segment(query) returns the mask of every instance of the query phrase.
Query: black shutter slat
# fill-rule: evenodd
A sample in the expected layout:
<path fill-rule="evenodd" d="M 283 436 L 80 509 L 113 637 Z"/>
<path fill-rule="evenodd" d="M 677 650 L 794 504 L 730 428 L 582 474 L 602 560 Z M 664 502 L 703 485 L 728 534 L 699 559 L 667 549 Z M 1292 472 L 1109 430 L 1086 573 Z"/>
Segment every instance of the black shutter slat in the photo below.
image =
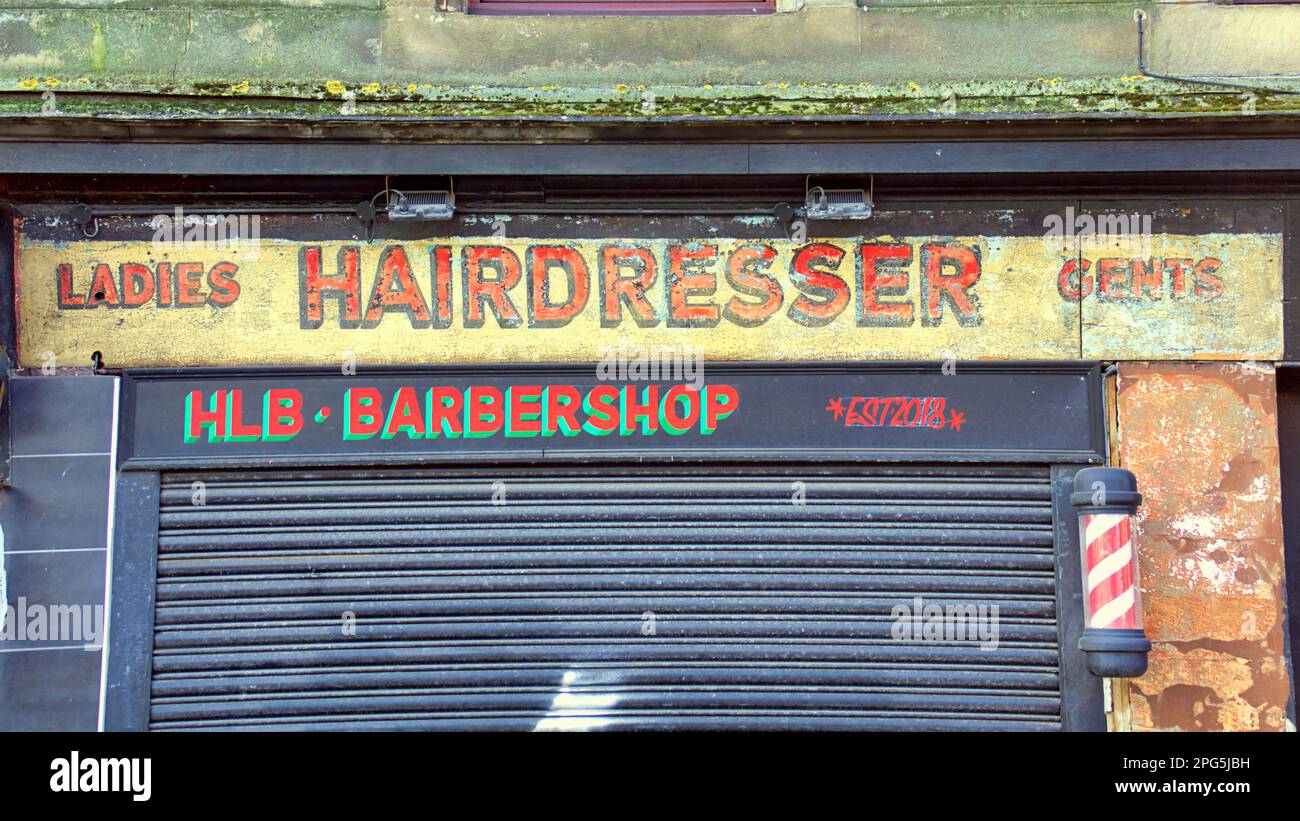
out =
<path fill-rule="evenodd" d="M 1059 729 L 1061 711 L 1050 484 L 1046 468 L 994 466 L 666 465 L 498 466 L 487 469 L 177 473 L 163 475 L 155 610 L 151 723 L 152 729 Z M 957 641 L 895 641 L 895 607 L 917 598 L 938 607 L 998 606 L 999 645 L 983 649 L 976 634 Z M 491 504 L 495 482 L 505 483 L 505 504 Z M 343 631 L 343 613 L 355 615 L 355 634 Z"/>

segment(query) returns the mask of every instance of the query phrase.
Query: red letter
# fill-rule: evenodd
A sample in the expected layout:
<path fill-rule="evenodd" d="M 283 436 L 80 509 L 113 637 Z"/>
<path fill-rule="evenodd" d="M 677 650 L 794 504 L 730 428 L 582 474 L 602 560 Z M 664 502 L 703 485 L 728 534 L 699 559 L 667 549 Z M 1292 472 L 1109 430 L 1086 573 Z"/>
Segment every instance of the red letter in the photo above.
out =
<path fill-rule="evenodd" d="M 657 274 L 654 257 L 648 249 L 640 247 L 624 247 L 608 245 L 601 248 L 601 285 L 602 297 L 601 326 L 607 328 L 620 326 L 622 319 L 621 305 L 625 304 L 631 309 L 633 321 L 641 328 L 654 327 L 660 321 L 645 292 L 654 285 Z M 626 278 L 620 277 L 619 272 L 623 268 L 632 268 L 634 276 Z"/>
<path fill-rule="evenodd" d="M 379 431 L 384 423 L 379 411 L 381 399 L 380 392 L 374 388 L 351 388 L 345 391 L 344 404 L 344 440 L 369 439 Z"/>
<path fill-rule="evenodd" d="M 272 388 L 265 393 L 263 414 L 264 420 L 263 441 L 283 441 L 291 439 L 301 431 L 303 423 L 301 412 L 302 400 L 300 391 L 289 388 Z"/>
<path fill-rule="evenodd" d="M 783 304 L 784 296 L 782 288 L 777 279 L 766 272 L 777 256 L 776 250 L 768 245 L 756 246 L 742 246 L 733 252 L 728 261 L 726 277 L 731 287 L 744 295 L 757 298 L 758 302 L 747 302 L 734 295 L 725 307 L 722 313 L 728 320 L 741 327 L 756 327 L 768 320 Z"/>
<path fill-rule="evenodd" d="M 558 431 L 567 436 L 574 436 L 580 431 L 581 425 L 577 419 L 577 412 L 581 404 L 581 395 L 572 385 L 549 385 L 543 391 L 543 413 L 542 432 L 543 436 L 552 436 Z"/>
<path fill-rule="evenodd" d="M 232 278 L 239 269 L 236 264 L 223 261 L 212 266 L 208 273 L 208 282 L 210 291 L 207 297 L 208 304 L 221 308 L 228 307 L 236 301 L 239 295 L 239 283 Z"/>
<path fill-rule="evenodd" d="M 434 297 L 434 316 L 431 322 L 432 327 L 440 329 L 451 327 L 453 317 L 451 271 L 451 249 L 446 246 L 436 246 L 430 250 L 432 290 Z"/>
<path fill-rule="evenodd" d="M 59 309 L 81 308 L 85 307 L 84 299 L 81 295 L 72 293 L 72 266 L 68 264 L 59 264 L 56 268 L 59 281 L 58 302 Z"/>
<path fill-rule="evenodd" d="M 226 424 L 227 420 L 225 391 L 213 391 L 207 410 L 203 408 L 202 391 L 194 390 L 187 394 L 184 442 L 190 443 L 198 441 L 204 427 L 209 427 L 208 442 L 224 441 L 226 434 Z"/>
<path fill-rule="evenodd" d="M 442 434 L 448 438 L 459 438 L 462 433 L 463 395 L 460 390 L 448 387 L 435 387 L 426 392 L 426 414 L 428 418 L 428 436 L 433 439 Z"/>
<path fill-rule="evenodd" d="M 794 322 L 807 327 L 820 327 L 829 324 L 846 308 L 850 297 L 848 284 L 835 273 L 846 253 L 842 248 L 828 244 L 812 244 L 799 248 L 790 264 L 791 281 L 801 293 L 791 304 L 788 315 Z"/>
<path fill-rule="evenodd" d="M 135 263 L 125 263 L 120 266 L 122 302 L 123 306 L 136 307 L 149 301 L 153 296 L 155 289 L 153 274 L 146 265 Z"/>
<path fill-rule="evenodd" d="M 190 307 L 199 306 L 205 303 L 205 297 L 200 291 L 201 280 L 199 279 L 203 274 L 202 264 L 195 262 L 183 262 L 175 265 L 175 271 L 177 278 L 177 305 Z"/>
<path fill-rule="evenodd" d="M 969 292 L 981 276 L 979 252 L 977 248 L 960 245 L 927 244 L 923 247 L 921 268 L 922 290 L 926 300 L 926 308 L 922 317 L 922 326 L 936 326 L 942 321 L 944 301 L 951 305 L 959 325 L 964 327 L 980 325 L 981 321 L 978 296 Z M 956 274 L 944 274 L 944 268 L 956 268 Z"/>
<path fill-rule="evenodd" d="M 1058 290 L 1063 299 L 1074 302 L 1080 301 L 1091 293 L 1093 284 L 1092 277 L 1085 273 L 1091 268 L 1091 262 L 1084 258 L 1081 264 L 1075 260 L 1069 260 L 1062 267 L 1058 275 Z"/>
<path fill-rule="evenodd" d="M 880 302 L 879 295 L 898 297 L 906 296 L 909 285 L 909 273 L 905 270 L 898 270 L 912 263 L 912 250 L 907 244 L 863 244 L 859 250 L 857 316 L 857 324 L 861 327 L 903 327 L 912 325 L 914 321 L 914 307 L 911 302 L 893 303 Z M 884 272 L 880 269 L 896 269 Z"/>
<path fill-rule="evenodd" d="M 1196 264 L 1193 272 L 1196 282 L 1193 289 L 1194 296 L 1206 301 L 1214 300 L 1224 292 L 1224 281 L 1214 273 L 1222 266 L 1221 260 L 1212 257 L 1203 259 Z"/>
<path fill-rule="evenodd" d="M 464 249 L 463 254 L 462 276 L 465 295 L 465 327 L 478 328 L 484 326 L 484 304 L 489 303 L 497 318 L 499 326 L 503 328 L 516 328 L 522 326 L 522 320 L 507 292 L 518 284 L 522 275 L 520 262 L 517 255 L 510 249 L 500 246 L 471 246 Z M 495 269 L 497 276 L 491 280 L 483 280 L 484 267 Z"/>
<path fill-rule="evenodd" d="M 620 435 L 630 435 L 636 431 L 635 422 L 639 418 L 641 422 L 641 434 L 650 435 L 658 430 L 659 390 L 658 386 L 650 385 L 643 388 L 642 397 L 638 402 L 636 386 L 626 385 L 622 387 L 621 402 L 621 414 Z"/>
<path fill-rule="evenodd" d="M 376 278 L 368 301 L 363 327 L 372 328 L 377 326 L 387 311 L 394 310 L 406 313 L 413 328 L 418 329 L 428 328 L 430 324 L 429 311 L 423 295 L 412 274 L 403 248 L 399 245 L 385 248 L 381 254 Z M 395 282 L 398 288 L 393 288 Z"/>
<path fill-rule="evenodd" d="M 241 388 L 229 391 L 227 398 L 227 441 L 254 441 L 262 438 L 262 427 L 258 425 L 247 425 L 242 422 L 242 405 L 243 393 Z"/>
<path fill-rule="evenodd" d="M 502 410 L 503 400 L 502 392 L 496 386 L 475 386 L 467 388 L 465 411 L 465 437 L 470 438 L 479 438 L 492 435 L 501 429 L 504 419 Z"/>
<path fill-rule="evenodd" d="M 531 327 L 556 328 L 566 325 L 583 310 L 588 301 L 590 284 L 588 269 L 581 255 L 574 249 L 563 246 L 537 246 L 529 249 L 527 253 L 530 273 L 529 308 L 529 323 Z M 567 302 L 551 303 L 550 271 L 553 267 L 563 270 L 567 281 Z"/>
<path fill-rule="evenodd" d="M 424 424 L 418 399 L 414 389 L 409 386 L 401 386 L 395 394 L 381 438 L 392 439 L 404 430 L 408 439 L 417 439 L 424 437 Z"/>
<path fill-rule="evenodd" d="M 701 422 L 700 432 L 705 435 L 710 435 L 716 430 L 718 422 L 734 413 L 738 405 L 738 392 L 732 385 L 707 385 L 704 390 L 704 412 Z"/>
<path fill-rule="evenodd" d="M 96 267 L 90 290 L 90 297 L 86 305 L 92 308 L 104 303 L 113 308 L 120 306 L 120 300 L 110 265 L 101 262 Z"/>
<path fill-rule="evenodd" d="M 338 275 L 331 277 L 322 275 L 321 247 L 317 246 L 307 246 L 300 253 L 300 327 L 306 329 L 319 328 L 323 323 L 323 300 L 330 296 L 338 301 L 340 328 L 358 328 L 361 323 L 359 272 L 359 249 L 352 245 L 340 249 L 338 256 Z"/>
<path fill-rule="evenodd" d="M 719 322 L 720 310 L 716 303 L 691 304 L 689 298 L 696 295 L 711 296 L 716 292 L 717 282 L 715 273 L 705 269 L 716 258 L 718 247 L 710 245 L 694 248 L 675 245 L 669 248 L 668 299 L 668 327 L 685 328 L 714 327 Z"/>

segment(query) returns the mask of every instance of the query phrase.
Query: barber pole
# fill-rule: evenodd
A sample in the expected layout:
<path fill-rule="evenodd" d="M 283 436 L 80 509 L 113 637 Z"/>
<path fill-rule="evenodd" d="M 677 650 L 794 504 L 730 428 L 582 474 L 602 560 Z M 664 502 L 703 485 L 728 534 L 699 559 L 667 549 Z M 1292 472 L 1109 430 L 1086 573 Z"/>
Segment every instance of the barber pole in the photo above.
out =
<path fill-rule="evenodd" d="M 1135 677 L 1145 673 L 1150 643 L 1144 634 L 1132 521 L 1141 500 L 1133 473 L 1119 468 L 1087 468 L 1077 472 L 1071 501 L 1079 516 L 1085 625 L 1078 647 L 1085 652 L 1088 669 L 1096 675 L 1110 677 Z"/>
<path fill-rule="evenodd" d="M 1137 606 L 1137 594 L 1134 575 L 1130 516 L 1122 514 L 1081 515 L 1080 520 L 1084 543 L 1087 598 L 1087 626 L 1096 629 L 1115 628 L 1141 628 L 1141 616 Z"/>

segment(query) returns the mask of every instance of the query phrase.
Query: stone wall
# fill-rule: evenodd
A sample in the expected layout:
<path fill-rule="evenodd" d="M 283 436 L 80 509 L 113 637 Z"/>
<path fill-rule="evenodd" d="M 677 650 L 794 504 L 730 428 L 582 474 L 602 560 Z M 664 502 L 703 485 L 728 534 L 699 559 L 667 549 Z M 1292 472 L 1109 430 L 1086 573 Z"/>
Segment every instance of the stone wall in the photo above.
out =
<path fill-rule="evenodd" d="M 947 2 L 943 0 L 784 2 L 778 14 L 711 17 L 483 17 L 452 10 L 435 0 L 0 0 L 0 115 L 40 112 L 43 93 L 53 91 L 58 112 L 233 117 L 338 113 L 344 101 L 355 116 L 589 115 L 642 118 L 830 115 L 933 118 L 937 115 L 1150 115 L 1298 111 L 1300 98 L 1261 91 L 1244 100 L 1239 89 L 1141 76 L 1133 4 L 1121 2 Z M 1268 87 L 1296 85 L 1276 76 L 1300 73 L 1300 7 L 1149 3 L 1148 74 L 1206 77 L 1269 76 Z M 140 95 L 96 100 L 101 93 Z"/>
<path fill-rule="evenodd" d="M 1144 364 L 1120 365 L 1118 411 L 1119 448 L 1122 465 L 1136 473 L 1145 500 L 1138 514 L 1137 539 L 1147 632 L 1154 645 L 1147 674 L 1133 682 L 1115 703 L 1130 706 L 1115 717 L 1117 730 L 1295 730 L 1286 716 L 1291 687 L 1285 653 L 1286 615 L 1275 376 L 1271 365 L 1190 363 Z"/>

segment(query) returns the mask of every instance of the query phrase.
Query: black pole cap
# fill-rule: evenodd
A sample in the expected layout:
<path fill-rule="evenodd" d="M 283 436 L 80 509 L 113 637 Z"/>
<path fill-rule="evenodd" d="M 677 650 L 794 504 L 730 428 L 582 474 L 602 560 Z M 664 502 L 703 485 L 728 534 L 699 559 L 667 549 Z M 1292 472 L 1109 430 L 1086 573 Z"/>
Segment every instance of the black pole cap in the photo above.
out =
<path fill-rule="evenodd" d="M 1078 643 L 1079 649 L 1085 653 L 1085 663 L 1089 671 L 1100 677 L 1129 678 L 1141 676 L 1146 672 L 1148 664 L 1147 655 L 1152 646 L 1141 629 L 1085 628 Z"/>
<path fill-rule="evenodd" d="M 1133 473 L 1122 468 L 1104 467 L 1080 469 L 1075 475 L 1074 488 L 1070 501 L 1079 514 L 1100 513 L 1106 512 L 1134 514 L 1143 499 L 1137 489 L 1137 481 Z"/>

